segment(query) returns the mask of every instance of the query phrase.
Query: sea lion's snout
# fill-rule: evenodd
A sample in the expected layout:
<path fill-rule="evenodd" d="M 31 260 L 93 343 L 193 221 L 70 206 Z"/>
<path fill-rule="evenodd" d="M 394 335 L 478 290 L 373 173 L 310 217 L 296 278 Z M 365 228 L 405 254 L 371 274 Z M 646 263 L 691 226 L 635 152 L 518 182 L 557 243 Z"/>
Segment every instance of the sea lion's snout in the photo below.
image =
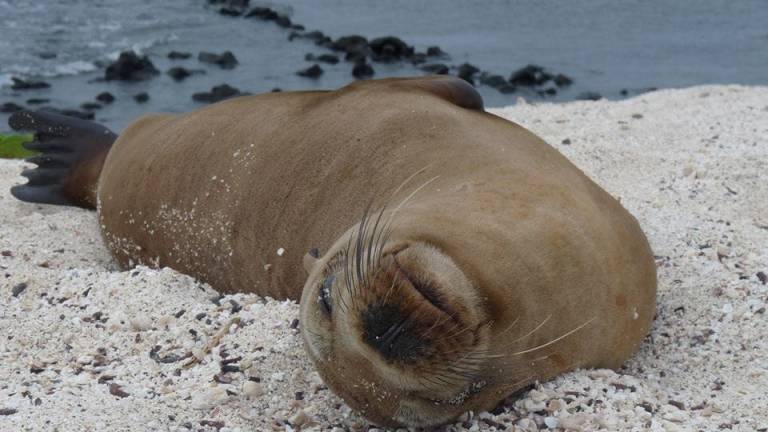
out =
<path fill-rule="evenodd" d="M 371 420 L 384 425 L 420 426 L 446 421 L 466 411 L 464 403 L 484 379 L 489 329 L 484 305 L 472 283 L 451 258 L 436 248 L 422 242 L 388 242 L 373 260 L 365 256 L 355 259 L 355 253 L 340 254 L 341 258 L 330 258 L 323 272 L 310 277 L 302 304 L 302 327 L 310 356 L 328 385 L 350 405 Z M 355 265 L 361 265 L 364 271 L 357 273 Z"/>
<path fill-rule="evenodd" d="M 476 329 L 478 323 L 473 310 L 477 307 L 471 299 L 472 286 L 452 261 L 434 248 L 420 244 L 413 246 L 399 245 L 383 255 L 367 292 L 359 295 L 371 299 L 359 312 L 359 332 L 364 343 L 376 351 L 386 362 L 415 364 L 438 359 L 443 353 L 460 351 L 464 347 L 475 345 Z"/>

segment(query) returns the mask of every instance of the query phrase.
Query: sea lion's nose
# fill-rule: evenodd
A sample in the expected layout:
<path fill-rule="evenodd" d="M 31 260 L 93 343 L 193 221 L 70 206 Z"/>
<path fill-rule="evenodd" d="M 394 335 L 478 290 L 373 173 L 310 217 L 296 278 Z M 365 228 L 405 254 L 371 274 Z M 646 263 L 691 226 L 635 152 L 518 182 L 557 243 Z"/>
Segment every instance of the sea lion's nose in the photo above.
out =
<path fill-rule="evenodd" d="M 384 359 L 391 361 L 408 362 L 416 359 L 421 356 L 428 344 L 428 340 L 422 337 L 423 332 L 418 331 L 419 325 L 413 318 L 413 314 L 405 311 L 399 305 L 377 301 L 369 305 L 361 313 L 361 320 L 363 327 L 362 340 L 381 354 Z"/>

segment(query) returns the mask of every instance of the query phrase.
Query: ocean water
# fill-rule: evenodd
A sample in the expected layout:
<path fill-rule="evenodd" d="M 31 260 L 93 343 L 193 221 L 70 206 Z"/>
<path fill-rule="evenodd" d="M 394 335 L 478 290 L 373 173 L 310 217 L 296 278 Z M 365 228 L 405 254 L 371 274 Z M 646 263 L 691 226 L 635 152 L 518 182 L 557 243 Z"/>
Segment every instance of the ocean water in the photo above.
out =
<path fill-rule="evenodd" d="M 764 0 L 723 1 L 719 0 L 629 0 L 620 2 L 605 0 L 576 0 L 565 2 L 550 0 L 395 0 L 384 2 L 352 0 L 297 0 L 291 1 L 251 2 L 251 6 L 268 6 L 289 15 L 293 21 L 335 37 L 353 33 L 371 37 L 396 35 L 420 50 L 436 44 L 451 55 L 450 64 L 469 62 L 484 70 L 505 76 L 530 62 L 574 78 L 574 84 L 553 97 L 542 98 L 530 90 L 504 96 L 491 88 L 478 86 L 488 106 L 512 105 L 519 98 L 555 101 L 573 100 L 586 92 L 596 92 L 612 100 L 653 88 L 679 87 L 715 83 L 768 84 L 768 3 Z M 97 112 L 97 119 L 119 130 L 132 119 L 147 111 L 181 112 L 201 106 L 191 100 L 191 94 L 225 82 L 254 94 L 278 87 L 285 90 L 335 88 L 352 81 L 351 64 L 322 65 L 326 72 L 319 80 L 297 77 L 294 71 L 312 65 L 304 60 L 305 53 L 321 54 L 327 52 L 305 40 L 288 41 L 288 32 L 272 23 L 220 16 L 205 0 L 47 0 L 36 2 L 26 0 L 0 0 L 0 102 L 26 103 L 29 98 L 49 98 L 51 107 L 75 108 L 105 90 L 117 95 L 118 102 Z M 105 64 L 127 48 L 146 54 L 162 72 L 175 65 L 206 71 L 177 84 L 165 75 L 140 83 L 98 82 Z M 236 69 L 226 71 L 191 60 L 173 62 L 164 57 L 171 50 L 220 52 L 231 49 L 241 63 Z M 52 89 L 19 92 L 9 90 L 10 76 L 43 78 L 52 84 Z M 377 77 L 423 74 L 414 66 L 373 64 Z M 134 103 L 132 95 L 147 91 L 152 98 L 145 104 Z"/>

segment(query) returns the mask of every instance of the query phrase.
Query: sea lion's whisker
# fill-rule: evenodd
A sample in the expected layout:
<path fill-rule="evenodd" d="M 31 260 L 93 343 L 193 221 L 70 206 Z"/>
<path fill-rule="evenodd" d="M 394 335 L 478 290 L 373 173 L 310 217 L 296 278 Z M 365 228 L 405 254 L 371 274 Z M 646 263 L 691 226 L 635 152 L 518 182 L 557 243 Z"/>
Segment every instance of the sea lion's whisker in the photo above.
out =
<path fill-rule="evenodd" d="M 513 356 L 521 355 L 542 349 L 555 343 L 563 339 L 580 330 L 589 324 L 597 318 L 592 316 L 592 318 L 570 331 L 548 342 L 526 350 L 516 352 L 511 354 Z"/>
<path fill-rule="evenodd" d="M 507 346 L 509 346 L 524 339 L 525 339 L 533 334 L 543 327 L 551 318 L 553 314 L 550 314 L 538 325 L 532 330 L 524 335 L 515 339 L 510 342 L 509 342 Z"/>

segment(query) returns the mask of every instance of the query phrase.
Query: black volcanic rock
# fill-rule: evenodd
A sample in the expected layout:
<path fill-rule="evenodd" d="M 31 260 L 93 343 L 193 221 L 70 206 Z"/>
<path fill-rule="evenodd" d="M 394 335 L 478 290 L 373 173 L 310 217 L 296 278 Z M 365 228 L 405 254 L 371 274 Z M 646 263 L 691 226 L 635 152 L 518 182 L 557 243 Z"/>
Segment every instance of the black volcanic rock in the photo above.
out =
<path fill-rule="evenodd" d="M 160 73 L 146 56 L 138 56 L 134 51 L 126 51 L 121 53 L 117 61 L 107 66 L 105 73 L 105 80 L 139 81 L 149 79 Z"/>
<path fill-rule="evenodd" d="M 339 60 L 338 56 L 331 54 L 324 54 L 317 56 L 310 53 L 305 56 L 305 61 L 316 61 L 331 64 L 338 64 Z"/>
<path fill-rule="evenodd" d="M 111 93 L 107 92 L 103 92 L 98 95 L 97 95 L 95 99 L 100 102 L 107 104 L 114 102 L 115 98 Z"/>
<path fill-rule="evenodd" d="M 219 10 L 219 14 L 226 16 L 237 17 L 244 15 L 244 11 L 240 9 L 231 7 L 224 7 Z"/>
<path fill-rule="evenodd" d="M 0 113 L 12 113 L 24 110 L 24 107 L 21 106 L 17 104 L 11 102 L 7 102 L 0 105 Z"/>
<path fill-rule="evenodd" d="M 443 75 L 448 74 L 450 68 L 446 65 L 441 63 L 435 63 L 431 64 L 427 64 L 420 67 L 420 70 L 427 72 L 431 74 L 439 74 Z"/>
<path fill-rule="evenodd" d="M 292 22 L 289 17 L 288 17 L 284 15 L 279 15 L 279 13 L 276 19 L 275 18 L 275 23 L 279 26 L 285 28 L 289 28 L 292 26 Z"/>
<path fill-rule="evenodd" d="M 13 85 L 12 83 L 11 89 L 16 90 L 30 90 L 39 89 L 50 88 L 50 84 L 46 82 L 42 81 L 24 80 L 16 77 L 12 77 Z"/>
<path fill-rule="evenodd" d="M 203 51 L 198 54 L 198 61 L 206 63 L 215 64 L 219 66 L 223 69 L 232 69 L 236 67 L 239 63 L 237 59 L 231 51 L 226 51 L 221 54 L 217 54 Z"/>
<path fill-rule="evenodd" d="M 211 103 L 217 102 L 245 94 L 238 89 L 225 84 L 213 87 L 210 92 L 201 92 L 193 94 L 192 99 L 198 102 Z"/>
<path fill-rule="evenodd" d="M 355 78 L 360 79 L 365 79 L 373 77 L 375 73 L 373 67 L 364 61 L 356 63 L 352 70 L 352 74 Z"/>
<path fill-rule="evenodd" d="M 480 82 L 484 85 L 495 88 L 500 88 L 506 85 L 509 85 L 508 81 L 501 75 L 493 74 L 487 74 L 483 73 L 479 79 Z"/>
<path fill-rule="evenodd" d="M 431 46 L 427 48 L 426 55 L 430 57 L 435 57 L 444 58 L 448 57 L 447 53 L 446 53 L 438 46 Z"/>
<path fill-rule="evenodd" d="M 509 79 L 509 82 L 514 85 L 519 86 L 530 87 L 542 85 L 553 78 L 553 76 L 545 71 L 543 67 L 535 65 L 528 65 L 512 73 Z"/>
<path fill-rule="evenodd" d="M 278 19 L 279 15 L 277 12 L 268 7 L 255 7 L 248 12 L 245 16 L 247 18 L 256 18 L 264 20 L 274 20 Z"/>
<path fill-rule="evenodd" d="M 556 86 L 561 87 L 565 87 L 570 85 L 573 83 L 573 79 L 563 74 L 558 74 L 554 76 L 553 80 Z"/>
<path fill-rule="evenodd" d="M 80 108 L 87 111 L 92 111 L 97 110 L 102 108 L 102 105 L 98 103 L 92 102 L 85 102 L 80 105 Z"/>
<path fill-rule="evenodd" d="M 176 81 L 181 81 L 194 74 L 203 74 L 206 72 L 202 70 L 191 70 L 181 67 L 173 67 L 166 72 L 170 77 Z"/>
<path fill-rule="evenodd" d="M 191 58 L 192 54 L 188 52 L 183 52 L 175 51 L 176 50 L 172 51 L 167 54 L 167 58 L 171 59 L 172 60 L 183 60 Z"/>
<path fill-rule="evenodd" d="M 368 43 L 372 53 L 372 60 L 385 63 L 392 63 L 412 56 L 414 52 L 413 48 L 397 37 L 390 36 L 373 39 Z"/>
<path fill-rule="evenodd" d="M 474 75 L 478 73 L 481 70 L 475 66 L 468 63 L 463 63 L 458 67 L 457 76 L 462 79 L 474 85 Z"/>
<path fill-rule="evenodd" d="M 146 103 L 150 98 L 149 94 L 145 92 L 144 92 L 134 95 L 134 100 L 138 103 Z"/>
<path fill-rule="evenodd" d="M 50 99 L 44 98 L 31 98 L 26 101 L 27 104 L 32 105 L 38 105 L 45 104 L 50 102 Z"/>
<path fill-rule="evenodd" d="M 602 99 L 603 97 L 602 95 L 596 92 L 591 91 L 587 91 L 587 92 L 580 93 L 576 98 L 578 100 L 585 100 L 596 101 Z"/>
<path fill-rule="evenodd" d="M 356 52 L 365 52 L 368 48 L 368 41 L 365 37 L 358 35 L 347 35 L 339 38 L 331 44 L 330 49 L 347 53 Z"/>
<path fill-rule="evenodd" d="M 311 78 L 316 79 L 324 73 L 323 69 L 317 64 L 315 64 L 308 68 L 297 71 L 296 74 L 303 77 Z"/>

